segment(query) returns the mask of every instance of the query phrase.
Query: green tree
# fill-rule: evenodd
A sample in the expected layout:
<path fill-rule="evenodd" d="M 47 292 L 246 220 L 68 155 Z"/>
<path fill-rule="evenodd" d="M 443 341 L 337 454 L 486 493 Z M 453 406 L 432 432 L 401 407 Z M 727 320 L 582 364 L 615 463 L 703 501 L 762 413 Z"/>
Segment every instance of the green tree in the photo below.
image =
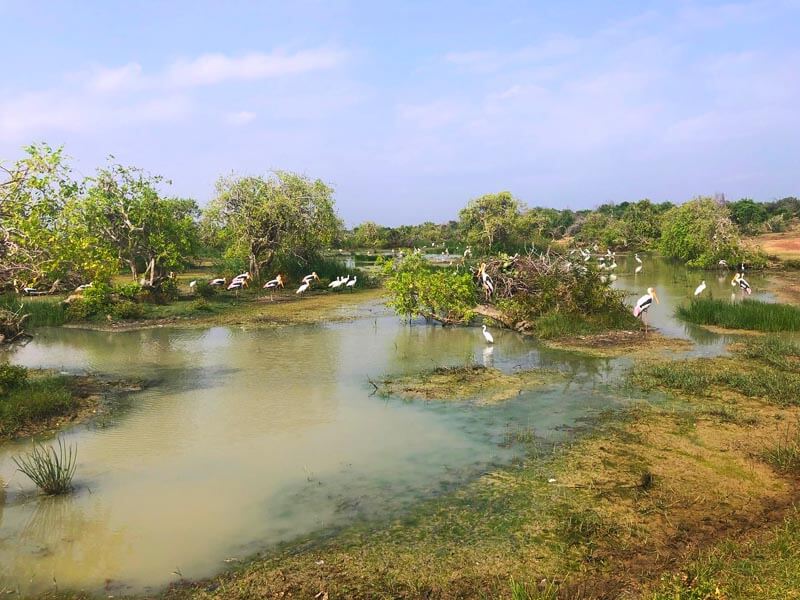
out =
<path fill-rule="evenodd" d="M 465 234 L 467 243 L 487 251 L 496 250 L 513 251 L 520 242 L 518 237 L 521 211 L 521 204 L 510 192 L 505 191 L 493 194 L 487 194 L 472 200 L 459 213 L 461 227 Z"/>
<path fill-rule="evenodd" d="M 762 204 L 758 203 L 751 199 L 742 199 L 728 204 L 732 220 L 740 227 L 743 232 L 754 233 L 758 231 L 763 224 L 767 221 L 768 215 L 766 207 Z"/>
<path fill-rule="evenodd" d="M 84 187 L 74 179 L 61 148 L 54 149 L 44 143 L 25 147 L 25 156 L 10 167 L 0 166 L 5 178 L 0 183 L 0 285 L 8 285 L 17 280 L 17 287 L 42 283 L 70 282 L 86 276 L 93 277 L 108 270 L 106 257 L 84 238 L 84 233 L 75 219 L 74 207 Z"/>
<path fill-rule="evenodd" d="M 200 210 L 193 200 L 161 197 L 157 188 L 165 180 L 160 176 L 153 176 L 138 168 L 112 164 L 98 171 L 77 211 L 76 220 L 83 222 L 86 233 L 97 245 L 106 247 L 117 259 L 119 264 L 127 267 L 133 279 L 138 279 L 140 273 L 149 274 L 151 284 L 169 271 L 183 267 L 188 259 L 194 255 L 198 246 L 197 218 Z"/>
<path fill-rule="evenodd" d="M 659 246 L 660 251 L 666 256 L 683 261 L 690 267 L 709 268 L 715 266 L 722 259 L 732 265 L 741 262 L 763 264 L 763 257 L 743 246 L 738 229 L 731 219 L 727 206 L 707 197 L 700 197 L 673 208 L 664 214 L 662 225 L 662 234 Z"/>
<path fill-rule="evenodd" d="M 261 271 L 269 267 L 280 256 L 294 260 L 307 261 L 333 242 L 342 226 L 334 210 L 333 190 L 319 179 L 315 180 L 287 171 L 276 171 L 266 177 L 233 175 L 221 178 L 217 183 L 217 194 L 205 214 L 208 230 L 215 232 L 227 245 L 226 258 L 245 261 L 255 278 L 259 280 Z"/>

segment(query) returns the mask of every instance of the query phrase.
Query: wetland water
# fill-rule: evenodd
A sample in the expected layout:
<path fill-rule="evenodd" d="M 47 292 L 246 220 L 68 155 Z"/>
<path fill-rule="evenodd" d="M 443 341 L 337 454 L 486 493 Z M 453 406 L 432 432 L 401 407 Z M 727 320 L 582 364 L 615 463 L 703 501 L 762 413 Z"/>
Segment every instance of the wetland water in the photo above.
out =
<path fill-rule="evenodd" d="M 494 349 L 486 349 L 480 330 L 404 324 L 372 302 L 353 321 L 272 329 L 216 328 L 202 330 L 162 328 L 114 333 L 59 328 L 39 330 L 33 341 L 10 357 L 17 364 L 113 377 L 142 378 L 150 383 L 146 390 L 129 396 L 102 422 L 71 428 L 62 437 L 78 447 L 77 492 L 61 498 L 41 498 L 10 460 L 30 442 L 0 447 L 0 477 L 6 485 L 4 502 L 0 495 L 0 589 L 34 593 L 57 587 L 116 592 L 142 592 L 179 579 L 210 576 L 232 562 L 283 542 L 328 532 L 361 518 L 390 518 L 421 500 L 469 480 L 495 465 L 508 463 L 520 449 L 504 447 L 505 434 L 516 428 L 533 428 L 538 435 L 557 441 L 570 433 L 568 429 L 603 409 L 627 401 L 613 385 L 629 360 L 596 359 L 541 348 L 535 341 L 496 329 Z M 367 378 L 472 362 L 485 363 L 504 370 L 542 366 L 563 371 L 566 379 L 495 406 L 400 401 L 372 396 Z M 667 334 L 695 339 L 700 353 L 720 352 L 721 337 L 674 321 L 674 304 L 689 295 L 702 277 L 645 257 L 645 272 L 633 278 L 633 258 L 620 262 L 618 285 L 641 294 L 648 285 L 656 285 L 663 304 L 652 308 L 649 321 Z M 714 294 L 731 294 L 730 273 L 723 282 L 708 273 L 702 275 Z M 754 276 L 749 278 L 757 292 L 764 280 Z"/>

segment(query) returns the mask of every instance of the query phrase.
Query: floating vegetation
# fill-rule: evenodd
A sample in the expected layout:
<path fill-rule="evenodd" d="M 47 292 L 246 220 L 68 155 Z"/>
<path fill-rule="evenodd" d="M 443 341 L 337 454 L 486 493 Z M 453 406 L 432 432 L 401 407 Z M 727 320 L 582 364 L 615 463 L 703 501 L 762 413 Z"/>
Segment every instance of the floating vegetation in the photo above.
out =
<path fill-rule="evenodd" d="M 716 326 L 728 329 L 740 329 L 772 332 L 783 331 L 800 331 L 800 307 L 786 304 L 769 303 L 755 300 L 745 300 L 733 303 L 728 301 L 710 298 L 700 298 L 678 308 L 677 315 L 688 322 L 704 325 Z"/>
<path fill-rule="evenodd" d="M 54 446 L 34 445 L 32 451 L 24 455 L 12 457 L 19 470 L 29 477 L 43 493 L 50 495 L 57 495 L 67 493 L 72 488 L 71 484 L 76 468 L 77 450 L 76 446 L 67 446 L 60 437 L 58 443 L 58 451 Z"/>

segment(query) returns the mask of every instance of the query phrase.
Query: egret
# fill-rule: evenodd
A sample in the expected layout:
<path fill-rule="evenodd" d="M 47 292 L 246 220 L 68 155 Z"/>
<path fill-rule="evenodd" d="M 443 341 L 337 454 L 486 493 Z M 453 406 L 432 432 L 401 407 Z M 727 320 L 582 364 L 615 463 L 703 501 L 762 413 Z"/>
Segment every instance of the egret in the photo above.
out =
<path fill-rule="evenodd" d="M 485 323 L 482 327 L 482 332 L 485 339 L 488 344 L 493 344 L 494 340 L 492 335 L 487 329 Z"/>
<path fill-rule="evenodd" d="M 357 282 L 357 276 L 355 276 L 345 284 L 347 288 L 354 289 L 355 286 Z"/>
<path fill-rule="evenodd" d="M 697 296 L 701 294 L 702 294 L 704 290 L 705 292 L 706 286 L 705 280 L 702 280 L 700 285 L 697 286 L 694 292 L 694 296 Z"/>
<path fill-rule="evenodd" d="M 192 280 L 188 285 L 188 286 L 192 292 L 194 292 L 197 284 L 197 280 Z"/>
<path fill-rule="evenodd" d="M 634 257 L 637 263 L 641 265 L 642 263 L 642 261 L 638 254 L 636 252 Z"/>
<path fill-rule="evenodd" d="M 638 265 L 635 269 L 634 273 L 637 274 L 638 274 L 642 271 L 643 267 L 642 265 Z"/>
<path fill-rule="evenodd" d="M 653 302 L 660 303 L 658 297 L 654 288 L 649 287 L 646 294 L 639 298 L 636 303 L 633 310 L 633 315 L 638 318 L 641 318 L 645 326 L 645 334 L 648 330 L 648 324 L 646 318 L 646 314 Z"/>
<path fill-rule="evenodd" d="M 331 281 L 328 285 L 329 288 L 337 288 L 342 285 L 343 281 L 343 277 L 338 275 L 336 279 Z"/>

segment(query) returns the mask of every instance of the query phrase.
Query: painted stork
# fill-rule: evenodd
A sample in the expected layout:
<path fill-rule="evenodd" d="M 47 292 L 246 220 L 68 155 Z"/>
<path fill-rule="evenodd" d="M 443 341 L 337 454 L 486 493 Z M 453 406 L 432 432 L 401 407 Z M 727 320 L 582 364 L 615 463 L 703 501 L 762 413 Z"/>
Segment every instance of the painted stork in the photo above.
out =
<path fill-rule="evenodd" d="M 646 294 L 639 298 L 635 304 L 633 311 L 633 315 L 638 318 L 641 318 L 645 326 L 645 334 L 648 330 L 648 324 L 646 318 L 646 314 L 653 303 L 660 303 L 656 292 L 654 288 L 649 287 Z"/>

